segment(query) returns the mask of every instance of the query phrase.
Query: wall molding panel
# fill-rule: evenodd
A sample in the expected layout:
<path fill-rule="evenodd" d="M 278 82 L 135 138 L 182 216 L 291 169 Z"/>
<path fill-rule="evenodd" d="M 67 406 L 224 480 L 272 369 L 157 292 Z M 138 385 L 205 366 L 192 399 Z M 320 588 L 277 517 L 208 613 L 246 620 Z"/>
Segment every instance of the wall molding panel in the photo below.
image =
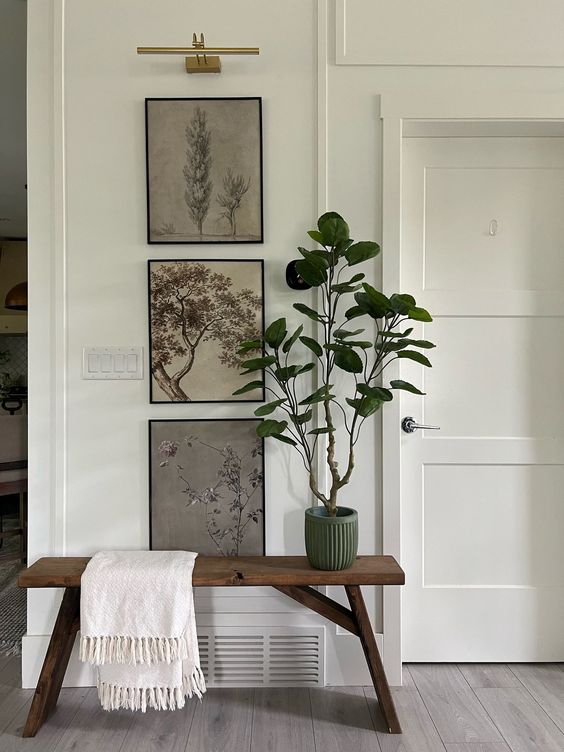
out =
<path fill-rule="evenodd" d="M 522 66 L 557 67 L 564 66 L 564 50 L 561 31 L 564 26 L 564 5 L 558 0 L 539 0 L 534 3 L 527 0 L 428 0 L 424 3 L 419 0 L 336 0 L 336 65 L 496 66 Z"/>

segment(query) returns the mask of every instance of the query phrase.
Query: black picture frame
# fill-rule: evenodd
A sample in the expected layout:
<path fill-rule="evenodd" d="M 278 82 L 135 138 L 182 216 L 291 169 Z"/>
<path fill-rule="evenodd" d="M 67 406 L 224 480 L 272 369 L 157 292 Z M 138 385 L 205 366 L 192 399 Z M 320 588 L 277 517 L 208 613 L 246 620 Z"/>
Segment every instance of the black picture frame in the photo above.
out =
<path fill-rule="evenodd" d="M 162 389 L 157 389 L 155 383 L 154 369 L 155 365 L 154 350 L 154 325 L 152 311 L 152 265 L 183 264 L 191 265 L 196 264 L 211 266 L 224 264 L 233 267 L 239 265 L 255 265 L 259 267 L 260 294 L 261 304 L 258 319 L 259 334 L 263 336 L 265 325 L 264 271 L 264 259 L 225 259 L 183 259 L 148 259 L 147 264 L 148 307 L 150 404 L 188 404 L 211 403 L 259 403 L 265 401 L 265 387 L 237 397 L 230 393 L 216 398 L 211 394 L 201 398 L 191 398 L 188 394 L 186 399 L 177 398 L 173 399 L 157 398 L 159 392 L 163 394 Z M 240 376 L 240 368 L 224 368 L 233 371 L 233 379 L 229 382 L 222 381 L 221 386 L 229 392 L 228 383 L 233 386 L 232 392 L 248 383 L 253 377 Z M 211 385 L 215 382 L 207 371 L 206 376 L 206 385 Z M 234 346 L 239 344 L 234 340 L 230 343 Z M 205 346 L 205 340 L 200 346 Z M 254 357 L 251 353 L 248 357 Z M 254 393 L 254 397 L 248 397 Z M 255 354 L 259 357 L 260 353 Z"/>
<path fill-rule="evenodd" d="M 266 552 L 264 465 L 264 440 L 256 436 L 256 426 L 263 421 L 259 418 L 167 418 L 148 420 L 149 455 L 149 550 L 187 550 L 206 555 L 227 555 L 264 556 Z M 250 450 L 253 445 L 260 450 L 248 459 L 239 457 L 242 480 L 246 485 L 246 491 L 235 495 L 240 499 L 250 492 L 250 501 L 236 520 L 236 510 L 228 511 L 233 502 L 223 486 L 218 489 L 213 482 L 214 477 L 220 480 L 218 470 L 225 462 L 231 468 L 236 463 L 225 453 L 228 446 L 236 455 L 247 440 Z M 214 535 L 217 529 L 221 534 L 221 520 L 226 518 L 225 508 L 235 529 L 245 523 L 249 530 L 248 534 L 242 531 L 241 539 L 237 544 L 232 533 Z M 207 427 L 206 442 L 197 441 L 192 433 L 186 434 L 193 440 L 187 444 L 182 435 L 184 428 L 196 431 L 201 437 L 203 428 Z M 214 426 L 220 440 L 216 448 L 210 447 L 209 439 Z M 235 439 L 234 426 L 247 427 L 246 433 L 241 432 L 240 443 Z M 186 464 L 186 458 L 201 449 L 206 451 L 201 457 L 194 457 Z M 257 478 L 260 473 L 260 483 L 255 487 L 251 486 L 251 477 Z M 160 488 L 157 484 L 157 474 L 167 479 Z M 173 425 L 179 427 L 157 432 L 158 427 Z M 260 494 L 257 500 L 248 508 L 258 487 Z M 217 500 L 210 498 L 208 492 L 215 488 Z M 183 463 L 180 472 L 176 466 L 181 459 Z M 213 527 L 212 518 L 217 518 L 217 525 Z M 160 450 L 163 442 L 170 445 Z M 254 427 L 254 435 L 249 432 Z M 221 511 L 213 512 L 222 506 Z M 213 507 L 209 513 L 208 505 Z"/>
<path fill-rule="evenodd" d="M 146 200 L 147 218 L 147 244 L 262 244 L 264 240 L 262 109 L 262 97 L 154 97 L 145 99 Z M 217 170 L 221 170 L 224 180 L 232 166 L 227 163 L 231 160 L 235 166 L 234 178 L 242 178 L 243 185 L 231 182 L 231 187 L 238 185 L 240 190 L 231 196 L 234 201 L 248 180 L 247 192 L 241 199 L 251 199 L 252 210 L 247 207 L 247 231 L 239 239 L 236 234 L 213 233 L 207 237 L 197 233 L 191 236 L 186 233 L 176 232 L 175 222 L 182 216 L 178 208 L 184 200 L 180 177 L 166 168 L 160 169 L 153 163 L 156 158 L 151 156 L 153 152 L 153 140 L 150 109 L 154 103 L 191 103 L 200 103 L 214 109 L 214 103 L 231 104 L 233 108 L 241 109 L 241 103 L 256 104 L 256 138 L 252 137 L 249 128 L 243 129 L 239 138 L 231 131 L 242 118 L 216 115 L 217 126 L 226 129 L 221 141 L 222 147 L 218 161 L 218 167 L 213 169 L 217 177 Z M 181 148 L 180 124 L 176 124 L 163 139 L 169 145 L 164 148 L 173 153 L 179 152 L 174 164 L 185 165 L 187 143 Z M 221 186 L 225 189 L 225 184 L 216 179 L 212 189 L 212 198 L 217 203 Z M 248 157 L 248 170 L 237 171 L 246 153 Z M 161 217 L 161 204 L 173 215 L 171 220 Z M 167 190 L 161 202 L 157 200 L 158 190 Z M 216 216 L 213 226 L 217 229 L 219 221 Z M 170 174 L 174 174 L 174 182 L 170 180 Z M 171 195 L 178 198 L 171 202 Z M 250 151 L 257 151 L 251 157 Z M 185 206 L 185 214 L 190 212 Z M 213 147 L 213 131 L 211 141 Z"/>

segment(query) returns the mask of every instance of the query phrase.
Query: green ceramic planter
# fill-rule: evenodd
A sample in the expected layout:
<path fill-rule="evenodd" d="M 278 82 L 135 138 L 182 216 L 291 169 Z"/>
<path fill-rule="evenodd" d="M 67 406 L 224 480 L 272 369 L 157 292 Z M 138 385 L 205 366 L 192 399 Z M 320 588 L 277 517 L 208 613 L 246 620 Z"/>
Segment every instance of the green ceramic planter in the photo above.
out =
<path fill-rule="evenodd" d="M 305 540 L 307 557 L 312 567 L 324 570 L 341 570 L 350 567 L 356 558 L 358 546 L 358 516 L 357 511 L 346 507 L 338 507 L 336 517 L 329 516 L 324 506 L 306 508 L 305 515 Z"/>

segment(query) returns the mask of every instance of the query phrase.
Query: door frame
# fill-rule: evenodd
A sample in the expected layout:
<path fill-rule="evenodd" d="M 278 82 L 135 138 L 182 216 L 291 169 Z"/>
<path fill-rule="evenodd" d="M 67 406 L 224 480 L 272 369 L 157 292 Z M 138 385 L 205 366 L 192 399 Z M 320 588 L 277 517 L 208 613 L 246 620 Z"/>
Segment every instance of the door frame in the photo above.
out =
<path fill-rule="evenodd" d="M 451 123 L 472 125 L 486 121 L 498 123 L 529 123 L 535 125 L 546 123 L 564 123 L 564 95 L 529 92 L 492 92 L 420 90 L 408 95 L 400 92 L 380 97 L 380 116 L 382 124 L 382 246 L 384 250 L 382 261 L 383 292 L 400 291 L 402 210 L 402 180 L 404 131 L 406 124 L 429 123 Z M 383 553 L 391 555 L 402 563 L 402 500 L 401 477 L 401 397 L 389 404 L 382 414 L 382 533 Z M 383 588 L 384 667 L 391 685 L 402 685 L 402 608 L 400 587 Z M 395 362 L 391 367 L 390 378 L 397 378 L 398 366 Z"/>

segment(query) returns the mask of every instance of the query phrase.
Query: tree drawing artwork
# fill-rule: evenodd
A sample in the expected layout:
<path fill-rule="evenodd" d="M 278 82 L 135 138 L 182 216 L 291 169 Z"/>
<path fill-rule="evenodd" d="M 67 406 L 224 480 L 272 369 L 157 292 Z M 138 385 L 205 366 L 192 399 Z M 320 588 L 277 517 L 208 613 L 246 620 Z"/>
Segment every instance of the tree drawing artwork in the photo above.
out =
<path fill-rule="evenodd" d="M 224 274 L 212 270 L 213 262 L 204 263 L 193 261 L 151 262 L 150 270 L 151 336 L 151 366 L 152 374 L 159 387 L 172 402 L 189 402 L 189 378 L 198 354 L 219 347 L 218 364 L 229 369 L 239 369 L 238 342 L 242 339 L 256 339 L 261 336 L 256 314 L 262 307 L 262 297 L 247 287 L 234 292 L 232 279 Z"/>
<path fill-rule="evenodd" d="M 186 186 L 184 195 L 190 217 L 197 227 L 199 235 L 203 235 L 203 223 L 208 213 L 213 185 L 210 176 L 212 162 L 211 151 L 211 134 L 207 125 L 207 115 L 205 111 L 198 107 L 185 131 L 188 147 L 186 151 L 186 162 L 183 172 Z"/>
<path fill-rule="evenodd" d="M 248 465 L 248 460 L 263 456 L 262 441 L 258 439 L 246 454 L 240 455 L 229 443 L 222 447 L 213 445 L 202 440 L 197 436 L 186 436 L 183 441 L 184 449 L 190 450 L 196 443 L 216 454 L 219 462 L 216 471 L 215 478 L 211 485 L 205 488 L 196 488 L 189 479 L 185 467 L 178 462 L 177 454 L 180 448 L 179 442 L 167 440 L 161 442 L 158 451 L 162 458 L 158 466 L 166 472 L 172 460 L 176 458 L 175 468 L 177 476 L 182 485 L 182 494 L 187 495 L 186 507 L 199 506 L 204 516 L 206 530 L 217 554 L 225 556 L 238 556 L 250 524 L 258 524 L 263 511 L 255 493 L 263 486 L 263 471 L 257 466 L 247 472 L 243 468 Z"/>
<path fill-rule="evenodd" d="M 222 208 L 220 216 L 228 221 L 230 226 L 230 233 L 234 238 L 237 234 L 236 215 L 244 195 L 248 192 L 250 185 L 250 177 L 246 182 L 242 174 L 233 175 L 232 169 L 228 167 L 226 175 L 223 180 L 224 194 L 217 194 L 217 202 Z"/>

